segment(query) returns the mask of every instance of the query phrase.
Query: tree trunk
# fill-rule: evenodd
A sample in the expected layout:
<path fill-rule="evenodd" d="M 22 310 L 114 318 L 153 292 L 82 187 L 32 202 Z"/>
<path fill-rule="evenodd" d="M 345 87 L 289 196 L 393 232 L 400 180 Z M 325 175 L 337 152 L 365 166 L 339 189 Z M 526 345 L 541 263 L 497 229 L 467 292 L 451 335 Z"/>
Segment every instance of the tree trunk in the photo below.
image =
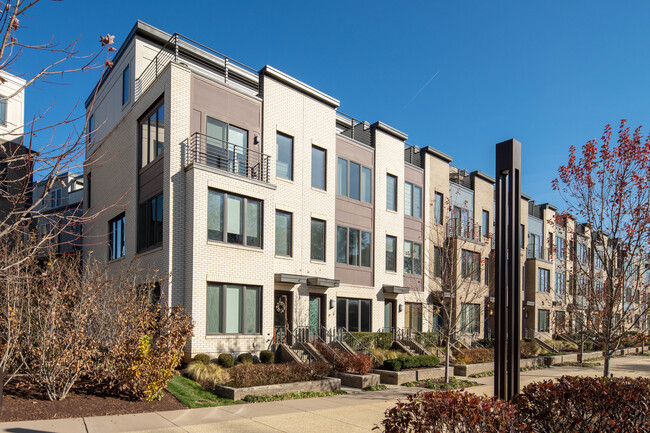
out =
<path fill-rule="evenodd" d="M 610 376 L 610 360 L 611 356 L 610 345 L 607 341 L 605 349 L 604 358 L 603 377 L 605 377 L 606 378 Z"/>
<path fill-rule="evenodd" d="M 581 339 L 580 346 L 580 362 L 583 363 L 584 361 L 584 339 Z"/>
<path fill-rule="evenodd" d="M 449 383 L 449 376 L 450 356 L 450 346 L 451 348 L 450 341 L 450 337 L 448 336 L 446 340 L 446 345 L 445 366 L 445 383 Z"/>

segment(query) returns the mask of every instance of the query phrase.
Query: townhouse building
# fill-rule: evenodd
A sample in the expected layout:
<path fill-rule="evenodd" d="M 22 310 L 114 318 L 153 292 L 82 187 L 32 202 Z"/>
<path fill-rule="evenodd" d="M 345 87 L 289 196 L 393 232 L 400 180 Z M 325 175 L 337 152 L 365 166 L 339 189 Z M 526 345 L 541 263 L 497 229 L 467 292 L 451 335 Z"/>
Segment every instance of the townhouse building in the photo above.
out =
<path fill-rule="evenodd" d="M 461 315 L 461 332 L 474 339 L 489 334 L 492 300 L 489 263 L 494 211 L 493 178 L 480 171 L 467 172 L 451 165 L 452 158 L 433 148 L 407 145 L 408 135 L 382 122 L 363 122 L 339 112 L 340 101 L 268 65 L 257 70 L 178 34 L 170 35 L 139 20 L 115 55 L 114 65 L 86 101 L 89 128 L 84 177 L 84 202 L 86 210 L 97 215 L 84 231 L 84 252 L 116 269 L 135 259 L 145 269 L 170 274 L 161 287 L 166 303 L 183 305 L 196 324 L 185 353 L 258 352 L 304 328 L 317 333 L 337 328 L 359 333 L 408 327 L 416 331 L 435 331 L 441 324 L 435 308 L 450 296 L 436 267 L 443 247 L 452 243 L 458 262 L 455 275 L 467 281 L 466 290 L 479 293 L 471 302 L 455 302 L 454 313 Z M 532 257 L 525 262 L 525 282 L 535 285 L 541 270 L 550 267 L 543 242 L 552 232 L 543 222 L 556 209 L 549 205 L 529 216 L 528 197 L 521 203 L 532 238 L 522 245 L 522 255 L 532 246 Z M 555 310 L 554 298 L 531 292 L 533 305 Z M 524 325 L 539 329 L 535 310 Z"/>

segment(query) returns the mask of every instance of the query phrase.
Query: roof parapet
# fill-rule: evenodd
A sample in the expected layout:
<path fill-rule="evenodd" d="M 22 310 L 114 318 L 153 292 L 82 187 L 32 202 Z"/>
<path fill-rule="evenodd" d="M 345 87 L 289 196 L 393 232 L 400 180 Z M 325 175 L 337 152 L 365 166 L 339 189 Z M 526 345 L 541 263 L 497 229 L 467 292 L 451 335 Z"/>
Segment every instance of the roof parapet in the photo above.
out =
<path fill-rule="evenodd" d="M 371 125 L 371 128 L 377 129 L 388 134 L 393 136 L 398 139 L 405 141 L 408 139 L 408 135 L 380 121 L 377 121 Z"/>
<path fill-rule="evenodd" d="M 309 96 L 334 108 L 338 108 L 340 105 L 340 101 L 306 84 L 268 65 L 267 65 L 260 71 L 260 75 L 266 75 L 279 81 Z"/>

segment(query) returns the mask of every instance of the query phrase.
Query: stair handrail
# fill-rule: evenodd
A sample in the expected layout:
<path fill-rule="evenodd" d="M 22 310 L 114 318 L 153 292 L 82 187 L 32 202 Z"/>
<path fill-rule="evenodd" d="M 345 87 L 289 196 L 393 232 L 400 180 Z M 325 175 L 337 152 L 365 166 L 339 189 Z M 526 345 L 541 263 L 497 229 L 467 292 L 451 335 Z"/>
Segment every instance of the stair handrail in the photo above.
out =
<path fill-rule="evenodd" d="M 314 331 L 314 328 L 307 326 L 305 327 L 299 327 L 296 329 L 300 329 L 304 331 L 306 328 L 308 336 L 313 334 L 316 338 L 316 340 L 323 344 L 339 361 L 343 361 L 340 355 L 334 351 L 334 349 L 328 345 L 325 341 L 318 333 Z M 323 327 L 321 327 L 322 331 Z"/>
<path fill-rule="evenodd" d="M 306 349 L 304 348 L 303 343 L 292 330 L 287 327 L 286 331 L 293 337 L 292 347 L 295 344 L 301 345 L 302 350 L 304 350 L 308 357 L 309 364 L 310 362 L 311 364 L 313 358 L 314 361 L 318 361 L 318 360 L 314 358 L 312 354 Z"/>
<path fill-rule="evenodd" d="M 360 346 L 361 350 L 366 352 L 374 361 L 375 364 L 378 364 L 379 362 L 373 353 L 359 340 L 353 335 L 344 327 L 338 327 L 337 329 L 337 333 L 341 332 L 343 336 L 348 336 L 353 340 Z M 356 351 L 358 349 L 352 348 Z"/>

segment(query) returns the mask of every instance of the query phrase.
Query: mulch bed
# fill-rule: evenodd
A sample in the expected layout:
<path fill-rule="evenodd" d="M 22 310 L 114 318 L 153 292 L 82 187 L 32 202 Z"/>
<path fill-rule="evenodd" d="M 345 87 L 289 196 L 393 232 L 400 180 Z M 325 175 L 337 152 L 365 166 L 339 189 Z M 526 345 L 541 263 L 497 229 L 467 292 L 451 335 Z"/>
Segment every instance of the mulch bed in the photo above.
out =
<path fill-rule="evenodd" d="M 11 382 L 4 391 L 2 399 L 2 410 L 0 416 L 0 422 L 86 417 L 91 416 L 116 415 L 181 409 L 188 408 L 167 392 L 160 401 L 147 402 L 143 401 L 135 401 L 107 394 L 104 390 L 82 384 L 72 389 L 65 399 L 61 401 L 50 401 L 44 393 L 25 384 Z"/>

